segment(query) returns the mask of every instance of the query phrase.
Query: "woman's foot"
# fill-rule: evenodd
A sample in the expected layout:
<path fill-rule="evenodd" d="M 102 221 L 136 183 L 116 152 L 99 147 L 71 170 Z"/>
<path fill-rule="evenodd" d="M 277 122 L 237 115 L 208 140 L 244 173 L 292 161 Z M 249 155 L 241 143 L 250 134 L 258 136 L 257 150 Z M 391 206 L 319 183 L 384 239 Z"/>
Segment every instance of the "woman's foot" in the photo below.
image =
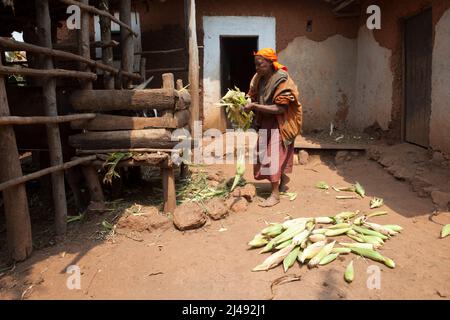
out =
<path fill-rule="evenodd" d="M 261 207 L 266 207 L 264 208 L 272 207 L 279 203 L 280 202 L 280 198 L 272 194 L 270 197 L 263 201 L 258 204 Z"/>
<path fill-rule="evenodd" d="M 287 192 L 289 189 L 290 188 L 286 185 L 290 182 L 290 178 L 287 175 L 283 174 L 282 173 L 279 189 L 280 192 Z"/>

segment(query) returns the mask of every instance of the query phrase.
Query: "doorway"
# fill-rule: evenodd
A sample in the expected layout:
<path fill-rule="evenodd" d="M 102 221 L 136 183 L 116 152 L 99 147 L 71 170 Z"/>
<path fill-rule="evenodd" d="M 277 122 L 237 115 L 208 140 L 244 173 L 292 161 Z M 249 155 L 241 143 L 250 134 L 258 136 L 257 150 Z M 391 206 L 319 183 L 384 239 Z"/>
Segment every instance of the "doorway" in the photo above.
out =
<path fill-rule="evenodd" d="M 417 15 L 406 20 L 405 27 L 405 134 L 405 141 L 411 143 L 424 147 L 429 147 L 430 118 L 431 112 L 431 85 L 432 63 L 432 10 L 429 9 Z"/>
<path fill-rule="evenodd" d="M 232 36 L 221 36 L 220 39 L 221 65 L 221 92 L 222 96 L 226 93 L 228 89 L 233 89 L 236 87 L 246 93 L 248 93 L 250 81 L 255 73 L 254 58 L 253 53 L 257 51 L 258 45 L 258 36 L 252 36 L 240 37 Z"/>

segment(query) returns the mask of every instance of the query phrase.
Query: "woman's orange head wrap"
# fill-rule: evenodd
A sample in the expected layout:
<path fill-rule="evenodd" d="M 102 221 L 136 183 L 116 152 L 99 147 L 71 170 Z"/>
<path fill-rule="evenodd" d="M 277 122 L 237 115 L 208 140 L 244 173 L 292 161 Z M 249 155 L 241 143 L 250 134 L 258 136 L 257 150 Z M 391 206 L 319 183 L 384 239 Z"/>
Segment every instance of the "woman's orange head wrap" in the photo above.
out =
<path fill-rule="evenodd" d="M 274 49 L 268 48 L 264 48 L 253 54 L 256 56 L 261 56 L 266 59 L 271 60 L 276 71 L 280 69 L 287 71 L 288 71 L 287 67 L 279 63 L 278 62 L 277 54 L 276 53 Z"/>

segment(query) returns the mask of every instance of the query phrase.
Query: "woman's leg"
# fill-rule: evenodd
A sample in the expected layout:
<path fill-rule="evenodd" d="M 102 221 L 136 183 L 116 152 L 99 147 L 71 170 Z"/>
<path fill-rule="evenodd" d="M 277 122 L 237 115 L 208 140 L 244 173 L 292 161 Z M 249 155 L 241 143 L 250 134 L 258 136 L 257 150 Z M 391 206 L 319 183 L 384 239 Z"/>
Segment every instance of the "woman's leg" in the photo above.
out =
<path fill-rule="evenodd" d="M 279 187 L 280 183 L 278 182 L 272 182 L 271 184 L 271 188 L 272 188 L 270 197 L 263 201 L 264 202 L 259 203 L 259 206 L 264 207 L 272 207 L 279 203 L 280 201 Z"/>
<path fill-rule="evenodd" d="M 281 177 L 281 179 L 279 189 L 280 192 L 287 192 L 289 189 L 290 188 L 286 185 L 290 182 L 290 179 L 287 174 L 283 173 Z"/>

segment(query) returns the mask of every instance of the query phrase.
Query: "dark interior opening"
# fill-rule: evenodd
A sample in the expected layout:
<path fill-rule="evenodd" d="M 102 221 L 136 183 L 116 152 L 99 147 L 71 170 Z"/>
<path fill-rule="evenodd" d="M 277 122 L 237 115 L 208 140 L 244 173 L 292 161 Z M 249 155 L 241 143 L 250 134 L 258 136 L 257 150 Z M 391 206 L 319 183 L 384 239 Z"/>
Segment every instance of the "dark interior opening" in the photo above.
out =
<path fill-rule="evenodd" d="M 248 93 L 250 82 L 255 72 L 253 52 L 257 51 L 258 43 L 258 36 L 253 36 L 241 37 L 221 36 L 221 86 L 222 96 L 226 93 L 229 88 L 232 89 L 236 86 L 242 91 Z"/>

